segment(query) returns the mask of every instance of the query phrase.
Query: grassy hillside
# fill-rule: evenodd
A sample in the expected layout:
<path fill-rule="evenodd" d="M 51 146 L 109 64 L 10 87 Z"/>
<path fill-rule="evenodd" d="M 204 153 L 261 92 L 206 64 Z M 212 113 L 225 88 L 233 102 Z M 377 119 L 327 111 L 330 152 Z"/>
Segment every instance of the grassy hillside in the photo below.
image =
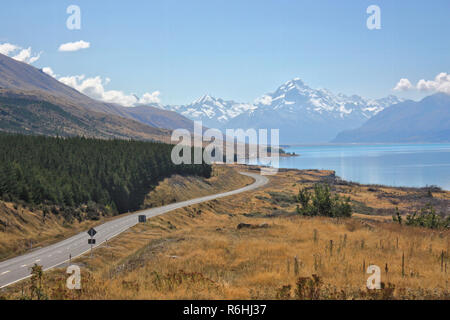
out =
<path fill-rule="evenodd" d="M 188 176 L 174 175 L 161 181 L 145 198 L 143 208 L 148 208 L 162 206 L 172 202 L 178 202 L 200 197 L 213 194 L 234 190 L 253 183 L 253 178 L 239 174 L 237 170 L 233 169 L 231 166 L 215 165 L 211 174 L 211 177 L 207 179 L 196 176 Z"/>
<path fill-rule="evenodd" d="M 109 114 L 96 112 L 83 109 L 73 105 L 66 105 L 65 102 L 53 97 L 36 97 L 29 93 L 19 93 L 5 92 L 0 90 L 0 131 L 27 134 L 37 134 L 53 136 L 81 136 L 108 139 L 114 138 L 144 140 L 154 140 L 168 142 L 170 138 L 170 131 L 149 126 L 136 121 Z"/>
<path fill-rule="evenodd" d="M 144 124 L 150 125 L 151 127 L 168 129 L 185 128 L 191 129 L 193 125 L 192 121 L 181 115 L 175 112 L 160 109 L 149 106 L 142 106 L 131 108 L 125 107 L 112 103 L 107 103 L 93 99 L 64 84 L 53 77 L 36 68 L 31 65 L 16 60 L 4 55 L 0 54 L 0 91 L 7 95 L 16 94 L 32 96 L 34 101 L 46 101 L 57 105 L 70 113 L 81 110 L 85 113 L 94 114 L 99 113 L 105 116 L 111 116 L 118 121 L 126 122 L 130 131 L 136 130 L 136 126 L 140 127 L 143 134 L 146 130 L 141 129 L 146 127 Z M 122 128 L 111 123 L 110 128 L 116 135 L 123 135 L 124 132 Z M 137 125 L 133 120 L 137 120 L 141 124 Z M 39 121 L 33 124 L 39 127 Z M 133 136 L 126 136 L 129 138 L 137 138 Z M 40 130 L 46 130 L 43 126 Z M 95 137 L 103 137 L 101 134 Z M 96 123 L 97 128 L 100 123 Z M 63 127 L 61 123 L 58 124 Z"/>

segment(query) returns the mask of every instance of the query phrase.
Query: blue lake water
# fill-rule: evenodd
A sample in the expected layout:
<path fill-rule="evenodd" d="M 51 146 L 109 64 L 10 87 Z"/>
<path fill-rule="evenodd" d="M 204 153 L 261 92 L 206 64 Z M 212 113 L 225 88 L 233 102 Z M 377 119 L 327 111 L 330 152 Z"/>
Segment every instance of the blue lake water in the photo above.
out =
<path fill-rule="evenodd" d="M 284 149 L 289 152 L 295 152 L 299 157 L 280 158 L 279 168 L 316 169 L 323 169 L 334 170 L 338 176 L 346 180 L 367 184 L 379 184 L 395 186 L 423 187 L 429 185 L 435 185 L 450 191 L 450 144 L 380 144 L 378 145 L 325 145 L 290 147 Z"/>

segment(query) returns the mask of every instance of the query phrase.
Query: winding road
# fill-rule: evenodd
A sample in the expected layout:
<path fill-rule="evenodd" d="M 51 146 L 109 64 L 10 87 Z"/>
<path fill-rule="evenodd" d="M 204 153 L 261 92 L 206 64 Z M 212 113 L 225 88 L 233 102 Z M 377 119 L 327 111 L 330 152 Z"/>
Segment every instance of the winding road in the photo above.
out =
<path fill-rule="evenodd" d="M 44 248 L 33 251 L 24 255 L 9 259 L 0 263 L 0 288 L 3 288 L 27 278 L 30 277 L 30 268 L 35 264 L 42 265 L 44 270 L 48 270 L 63 264 L 69 261 L 69 255 L 73 259 L 90 251 L 91 247 L 88 243 L 89 236 L 86 231 L 67 239 Z M 239 173 L 256 179 L 254 183 L 245 187 L 235 190 L 218 194 L 206 196 L 155 208 L 148 209 L 118 218 L 95 227 L 97 233 L 95 237 L 96 241 L 94 248 L 113 238 L 128 229 L 138 224 L 138 215 L 144 215 L 148 218 L 154 217 L 176 209 L 212 200 L 229 196 L 256 189 L 268 183 L 268 178 L 257 174 L 241 172 Z"/>

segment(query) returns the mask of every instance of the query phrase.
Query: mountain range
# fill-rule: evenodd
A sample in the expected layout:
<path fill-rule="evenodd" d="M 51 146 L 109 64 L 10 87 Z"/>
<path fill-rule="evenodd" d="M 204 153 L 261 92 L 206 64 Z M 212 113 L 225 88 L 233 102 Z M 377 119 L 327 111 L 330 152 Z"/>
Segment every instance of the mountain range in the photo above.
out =
<path fill-rule="evenodd" d="M 79 135 L 94 137 L 170 141 L 171 131 L 178 128 L 193 130 L 193 120 L 201 120 L 205 127 L 222 129 L 280 129 L 280 140 L 281 144 L 336 142 L 435 142 L 450 141 L 450 96 L 442 93 L 430 96 L 418 102 L 409 100 L 405 101 L 393 95 L 380 99 L 369 99 L 356 95 L 336 94 L 326 89 L 313 89 L 298 78 L 286 82 L 273 92 L 264 95 L 253 103 L 244 103 L 216 98 L 206 95 L 187 105 L 165 105 L 157 104 L 126 107 L 93 99 L 62 83 L 37 68 L 0 54 L 0 131 L 66 136 Z"/>
<path fill-rule="evenodd" d="M 360 127 L 354 130 L 345 131 L 339 134 L 332 142 L 347 143 L 349 142 L 366 143 L 389 142 L 393 143 L 442 142 L 450 142 L 450 95 L 443 93 L 437 93 L 427 97 L 418 102 L 410 100 L 394 105 L 382 111 L 370 119 Z"/>
<path fill-rule="evenodd" d="M 301 79 L 297 78 L 285 83 L 272 93 L 266 94 L 255 103 L 242 103 L 215 98 L 207 95 L 187 105 L 157 106 L 161 109 L 175 111 L 192 120 L 201 120 L 206 127 L 211 127 L 223 130 L 240 128 L 271 129 L 280 129 L 280 140 L 282 144 L 308 142 L 329 142 L 341 131 L 356 128 L 375 115 L 389 106 L 403 101 L 392 95 L 382 99 L 372 100 L 355 95 L 349 96 L 342 94 L 335 94 L 325 89 L 314 89 L 305 84 Z"/>

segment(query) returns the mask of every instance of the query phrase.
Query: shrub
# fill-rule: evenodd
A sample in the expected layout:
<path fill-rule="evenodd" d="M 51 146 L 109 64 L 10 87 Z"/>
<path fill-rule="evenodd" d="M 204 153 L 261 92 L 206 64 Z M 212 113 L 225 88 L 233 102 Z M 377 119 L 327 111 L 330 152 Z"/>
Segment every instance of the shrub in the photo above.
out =
<path fill-rule="evenodd" d="M 450 228 L 450 217 L 444 218 L 436 214 L 435 210 L 431 204 L 429 204 L 423 208 L 419 212 L 415 212 L 411 215 L 407 215 L 406 218 L 405 224 L 411 226 L 417 226 L 429 228 L 433 229 Z"/>
<path fill-rule="evenodd" d="M 333 196 L 330 191 L 330 187 L 325 184 L 316 184 L 314 187 L 314 191 L 312 194 L 306 189 L 300 190 L 296 201 L 301 204 L 297 208 L 298 213 L 308 216 L 317 216 L 340 217 L 351 217 L 352 213 L 352 209 L 349 197 L 343 198 L 336 194 Z"/>
<path fill-rule="evenodd" d="M 292 286 L 290 285 L 283 285 L 281 288 L 277 289 L 276 294 L 276 299 L 281 300 L 286 300 L 291 299 L 291 292 Z"/>
<path fill-rule="evenodd" d="M 394 222 L 396 222 L 401 225 L 402 223 L 402 216 L 400 214 L 398 207 L 396 207 L 395 211 L 395 215 L 393 215 L 393 218 L 392 216 Z"/>
<path fill-rule="evenodd" d="M 43 289 L 43 267 L 39 265 L 35 264 L 34 265 L 31 269 L 30 291 L 30 296 L 31 300 L 35 299 L 40 300 L 47 300 L 48 298 Z"/>
<path fill-rule="evenodd" d="M 313 274 L 312 277 L 301 277 L 297 279 L 295 293 L 296 298 L 302 300 L 318 300 L 320 297 L 322 282 L 319 276 Z"/>

